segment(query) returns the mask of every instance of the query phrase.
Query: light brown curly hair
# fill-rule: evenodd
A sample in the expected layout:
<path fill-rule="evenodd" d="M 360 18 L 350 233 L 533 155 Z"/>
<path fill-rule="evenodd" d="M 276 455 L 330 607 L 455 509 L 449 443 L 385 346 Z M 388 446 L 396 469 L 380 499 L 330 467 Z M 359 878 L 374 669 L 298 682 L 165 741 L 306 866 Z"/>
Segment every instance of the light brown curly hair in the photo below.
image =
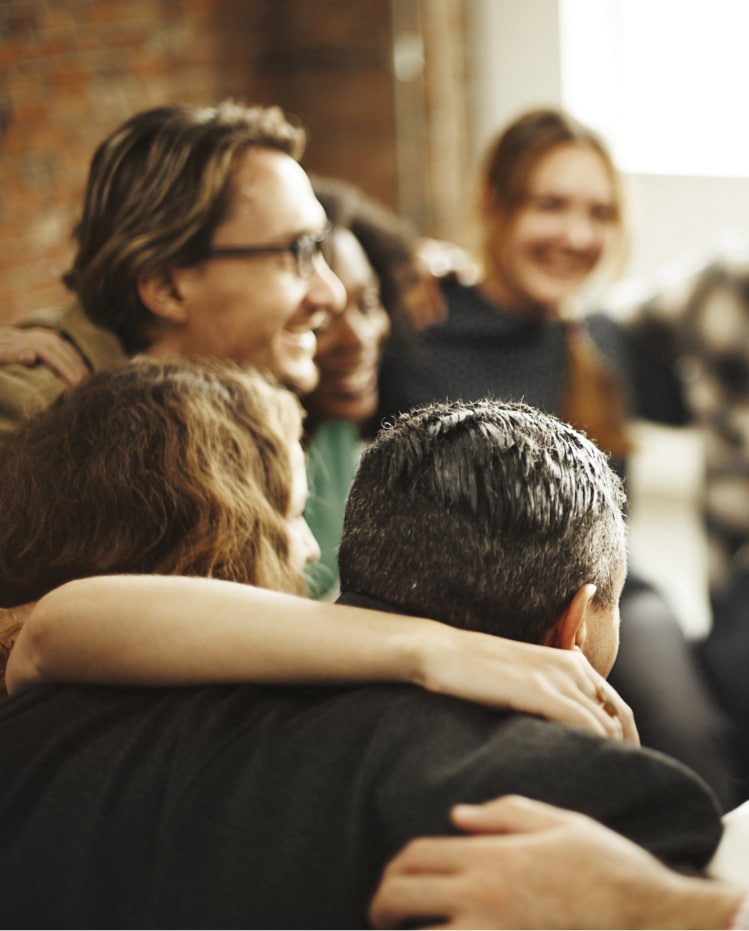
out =
<path fill-rule="evenodd" d="M 305 592 L 301 574 L 290 562 L 287 520 L 292 479 L 290 450 L 301 434 L 301 409 L 297 399 L 262 374 L 223 361 L 156 361 L 139 358 L 119 368 L 100 373 L 66 392 L 52 406 L 8 435 L 0 448 L 0 512 L 3 516 L 3 532 L 0 536 L 0 605 L 8 607 L 37 599 L 54 587 L 75 578 L 108 573 L 150 573 L 210 576 L 298 594 Z"/>

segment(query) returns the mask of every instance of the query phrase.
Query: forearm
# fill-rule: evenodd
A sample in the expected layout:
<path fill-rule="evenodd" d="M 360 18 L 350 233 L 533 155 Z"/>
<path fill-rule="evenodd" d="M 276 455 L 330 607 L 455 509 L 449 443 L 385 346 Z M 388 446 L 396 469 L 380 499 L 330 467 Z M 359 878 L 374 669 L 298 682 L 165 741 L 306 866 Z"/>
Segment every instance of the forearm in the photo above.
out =
<path fill-rule="evenodd" d="M 5 679 L 11 695 L 40 682 L 151 685 L 181 685 L 236 682 L 302 684 L 372 682 L 402 682 L 494 707 L 511 707 L 584 728 L 597 734 L 639 740 L 630 708 L 612 691 L 617 713 L 613 718 L 602 708 L 599 697 L 602 680 L 582 655 L 460 630 L 430 620 L 308 600 L 240 584 L 200 578 L 153 576 L 112 576 L 74 581 L 46 595 L 33 609 L 12 650 Z"/>
<path fill-rule="evenodd" d="M 361 679 L 415 682 L 422 676 L 420 650 L 412 643 L 414 630 L 421 622 L 399 626 L 394 617 L 361 609 L 326 604 L 243 585 L 207 579 L 157 576 L 113 576 L 74 581 L 48 594 L 35 606 L 16 642 L 8 664 L 7 679 L 10 694 L 38 682 L 70 682 L 178 685 L 214 682 L 302 683 L 355 681 Z"/>

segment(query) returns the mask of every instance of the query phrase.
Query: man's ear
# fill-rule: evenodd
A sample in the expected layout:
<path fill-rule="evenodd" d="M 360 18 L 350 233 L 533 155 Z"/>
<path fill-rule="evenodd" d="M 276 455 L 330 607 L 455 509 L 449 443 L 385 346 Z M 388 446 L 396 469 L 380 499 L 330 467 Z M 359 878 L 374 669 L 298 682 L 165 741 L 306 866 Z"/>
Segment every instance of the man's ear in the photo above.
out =
<path fill-rule="evenodd" d="M 166 271 L 147 276 L 141 277 L 137 284 L 138 293 L 143 304 L 156 316 L 168 322 L 175 324 L 184 324 L 187 319 L 187 310 L 181 289 L 175 275 L 170 271 Z"/>
<path fill-rule="evenodd" d="M 585 618 L 587 610 L 596 592 L 596 586 L 591 583 L 585 583 L 574 595 L 569 605 L 549 632 L 544 640 L 544 644 L 558 648 L 570 650 L 576 647 L 582 649 L 585 642 L 587 632 Z"/>

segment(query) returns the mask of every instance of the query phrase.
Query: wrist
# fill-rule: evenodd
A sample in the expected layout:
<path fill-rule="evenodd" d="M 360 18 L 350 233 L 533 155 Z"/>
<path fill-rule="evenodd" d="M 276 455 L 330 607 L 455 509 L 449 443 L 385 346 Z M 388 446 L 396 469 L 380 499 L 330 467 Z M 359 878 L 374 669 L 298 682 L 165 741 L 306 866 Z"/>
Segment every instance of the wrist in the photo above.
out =
<path fill-rule="evenodd" d="M 703 929 L 707 928 L 722 929 L 749 929 L 749 896 L 742 892 L 723 885 L 713 880 L 679 876 L 672 895 L 665 895 L 660 898 L 663 922 L 649 927 L 684 929 Z"/>
<path fill-rule="evenodd" d="M 455 657 L 454 629 L 439 622 L 420 618 L 413 618 L 413 624 L 404 625 L 401 634 L 396 636 L 396 646 L 398 667 L 402 672 L 401 680 L 429 691 L 440 693 L 449 691 L 447 674 Z"/>

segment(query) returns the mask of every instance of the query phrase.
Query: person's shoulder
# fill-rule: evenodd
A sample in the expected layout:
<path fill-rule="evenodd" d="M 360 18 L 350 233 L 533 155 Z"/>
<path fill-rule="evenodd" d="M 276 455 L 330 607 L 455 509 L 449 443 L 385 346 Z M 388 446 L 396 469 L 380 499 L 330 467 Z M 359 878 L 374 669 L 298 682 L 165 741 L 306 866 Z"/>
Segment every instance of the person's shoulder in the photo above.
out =
<path fill-rule="evenodd" d="M 91 320 L 75 301 L 61 315 L 59 325 L 60 332 L 76 347 L 93 372 L 100 371 L 125 362 L 128 357 L 115 333 Z"/>
<path fill-rule="evenodd" d="M 38 364 L 34 366 L 8 365 L 0 366 L 0 433 L 6 433 L 14 429 L 29 418 L 49 406 L 65 388 L 64 382 L 45 364 Z"/>
<path fill-rule="evenodd" d="M 481 751 L 473 760 L 488 772 L 497 771 L 519 775 L 540 774 L 547 765 L 553 769 L 553 777 L 547 772 L 544 777 L 548 782 L 567 787 L 574 795 L 580 787 L 588 788 L 603 804 L 616 795 L 660 798 L 672 791 L 700 799 L 709 812 L 717 810 L 714 798 L 702 781 L 687 767 L 666 755 L 625 742 L 597 736 L 581 729 L 510 709 L 492 709 L 407 686 L 366 686 L 351 690 L 368 696 L 366 701 L 378 711 L 373 717 L 397 739 L 403 737 L 415 747 L 434 745 L 451 754 L 461 747 Z"/>
<path fill-rule="evenodd" d="M 537 321 L 529 320 L 521 315 L 511 312 L 485 295 L 479 283 L 466 283 L 455 280 L 448 280 L 443 285 L 443 292 L 448 309 L 445 326 L 475 337 L 491 338 L 498 335 L 512 335 L 529 330 L 537 330 L 540 326 Z"/>
<path fill-rule="evenodd" d="M 54 330 L 59 330 L 64 313 L 62 308 L 55 307 L 37 310 L 28 314 L 16 322 L 14 325 L 22 329 L 41 327 Z"/>
<path fill-rule="evenodd" d="M 15 325 L 22 328 L 43 328 L 53 330 L 66 340 L 75 348 L 92 371 L 99 371 L 125 362 L 128 357 L 115 333 L 91 320 L 76 300 L 62 308 L 50 308 L 36 311 L 21 319 Z"/>

